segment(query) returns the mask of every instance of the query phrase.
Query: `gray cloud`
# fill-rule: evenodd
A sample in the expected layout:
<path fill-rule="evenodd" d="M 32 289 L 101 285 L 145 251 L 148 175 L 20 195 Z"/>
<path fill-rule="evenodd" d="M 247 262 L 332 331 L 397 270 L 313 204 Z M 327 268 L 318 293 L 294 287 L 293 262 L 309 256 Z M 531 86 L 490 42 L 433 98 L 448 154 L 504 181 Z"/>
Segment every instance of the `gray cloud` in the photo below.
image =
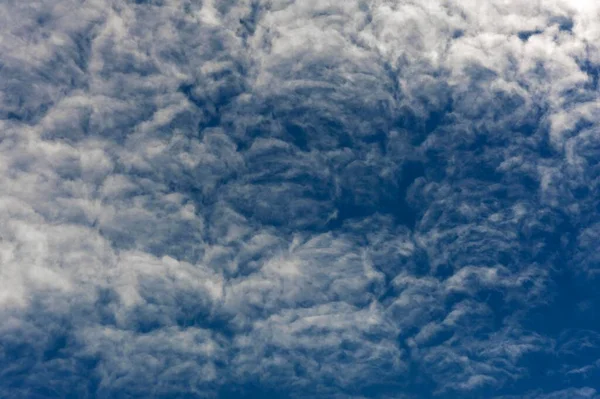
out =
<path fill-rule="evenodd" d="M 598 357 L 580 358 L 593 334 L 571 337 L 528 322 L 563 297 L 555 289 L 563 272 L 582 285 L 595 279 L 596 194 L 599 34 L 594 18 L 600 11 L 594 2 L 434 2 L 425 5 L 407 1 L 344 2 L 238 1 L 75 2 L 62 1 L 0 4 L 0 187 L 0 315 L 5 321 L 0 328 L 1 397 L 168 395 L 218 396 L 223 388 L 238 383 L 285 391 L 292 396 L 371 397 L 370 388 L 392 386 L 409 395 L 430 394 L 459 396 L 499 391 L 526 378 L 528 354 L 573 356 L 568 368 L 553 365 L 552 374 L 567 379 L 597 373 Z M 571 388 L 531 398 L 596 397 L 593 388 Z M 594 298 L 581 297 L 575 305 L 581 316 L 596 306 Z"/>

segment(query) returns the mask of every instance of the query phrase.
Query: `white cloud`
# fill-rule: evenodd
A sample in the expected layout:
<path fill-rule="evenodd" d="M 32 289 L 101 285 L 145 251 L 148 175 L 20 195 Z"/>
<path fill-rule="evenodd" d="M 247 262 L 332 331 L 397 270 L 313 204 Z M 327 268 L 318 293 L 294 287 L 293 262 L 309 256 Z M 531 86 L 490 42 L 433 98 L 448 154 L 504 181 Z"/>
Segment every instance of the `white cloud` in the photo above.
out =
<path fill-rule="evenodd" d="M 68 373 L 73 392 L 111 396 L 121 393 L 210 395 L 229 384 L 257 383 L 329 397 L 362 395 L 369 386 L 396 383 L 407 390 L 424 379 L 434 383 L 429 392 L 451 395 L 497 389 L 527 374 L 520 360 L 530 353 L 544 353 L 558 338 L 527 322 L 528 311 L 552 305 L 556 269 L 572 271 L 576 279 L 594 278 L 596 268 L 598 124 L 599 5 L 591 1 L 377 1 L 244 1 L 80 2 L 64 1 L 4 2 L 0 7 L 0 314 L 7 322 L 0 327 L 0 342 L 23 356 L 0 352 L 0 366 L 30 372 L 26 380 L 12 374 L 0 391 L 25 397 L 47 380 L 58 395 L 70 391 L 52 370 Z M 573 388 L 539 397 L 596 397 L 593 388 Z M 593 361 L 555 373 L 586 374 Z M 580 302 L 581 313 L 595 306 L 593 299 Z M 95 388 L 82 383 L 91 375 L 98 380 Z"/>

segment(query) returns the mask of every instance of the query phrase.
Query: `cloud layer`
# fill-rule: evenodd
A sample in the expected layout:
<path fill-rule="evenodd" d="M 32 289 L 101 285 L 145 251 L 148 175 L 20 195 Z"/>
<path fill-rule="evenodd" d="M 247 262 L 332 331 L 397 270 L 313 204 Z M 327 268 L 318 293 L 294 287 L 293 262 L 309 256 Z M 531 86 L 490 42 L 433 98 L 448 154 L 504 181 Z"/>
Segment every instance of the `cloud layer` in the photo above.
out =
<path fill-rule="evenodd" d="M 0 396 L 14 398 L 87 397 L 198 397 L 449 398 L 460 397 L 597 398 L 600 361 L 597 236 L 600 231 L 598 162 L 600 158 L 600 51 L 599 6 L 593 1 L 392 1 L 79 1 L 4 1 L 0 6 L 0 323 Z"/>

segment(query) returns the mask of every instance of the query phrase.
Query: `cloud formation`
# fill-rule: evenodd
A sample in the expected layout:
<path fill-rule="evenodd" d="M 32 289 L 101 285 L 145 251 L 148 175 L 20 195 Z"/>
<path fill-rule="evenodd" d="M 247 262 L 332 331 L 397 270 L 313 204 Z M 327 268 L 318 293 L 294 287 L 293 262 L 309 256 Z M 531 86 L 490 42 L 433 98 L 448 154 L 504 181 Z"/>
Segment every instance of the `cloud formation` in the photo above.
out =
<path fill-rule="evenodd" d="M 467 397 L 596 398 L 599 361 L 597 278 L 599 121 L 600 7 L 593 1 L 414 1 L 95 1 L 4 1 L 0 6 L 0 297 L 0 396 L 14 398 L 89 397 Z"/>

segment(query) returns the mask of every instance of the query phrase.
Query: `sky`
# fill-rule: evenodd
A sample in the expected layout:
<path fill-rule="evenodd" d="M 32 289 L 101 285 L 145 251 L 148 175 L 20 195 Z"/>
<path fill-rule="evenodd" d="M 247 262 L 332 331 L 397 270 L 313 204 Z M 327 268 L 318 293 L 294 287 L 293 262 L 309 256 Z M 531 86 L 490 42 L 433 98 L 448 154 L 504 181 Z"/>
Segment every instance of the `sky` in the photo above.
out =
<path fill-rule="evenodd" d="M 600 2 L 587 0 L 5 0 L 0 2 L 0 399 L 101 398 L 600 399 L 600 90 Z"/>

